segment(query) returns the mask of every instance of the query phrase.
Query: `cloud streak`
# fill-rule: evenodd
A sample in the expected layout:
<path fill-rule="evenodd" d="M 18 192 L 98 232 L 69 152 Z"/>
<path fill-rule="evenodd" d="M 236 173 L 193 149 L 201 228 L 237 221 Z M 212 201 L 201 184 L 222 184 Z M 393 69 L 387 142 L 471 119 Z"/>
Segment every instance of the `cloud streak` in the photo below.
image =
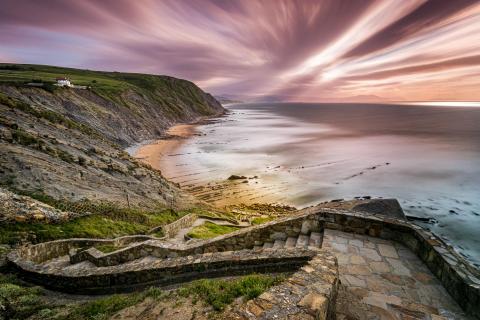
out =
<path fill-rule="evenodd" d="M 17 62 L 50 64 L 97 69 L 167 74 L 192 80 L 205 89 L 217 94 L 231 94 L 261 99 L 267 97 L 293 101 L 364 100 L 480 100 L 480 2 L 472 0 L 441 1 L 431 0 L 378 1 L 298 0 L 229 1 L 213 0 L 145 0 L 138 2 L 124 0 L 80 1 L 42 0 L 3 0 L 0 14 L 0 58 Z"/>

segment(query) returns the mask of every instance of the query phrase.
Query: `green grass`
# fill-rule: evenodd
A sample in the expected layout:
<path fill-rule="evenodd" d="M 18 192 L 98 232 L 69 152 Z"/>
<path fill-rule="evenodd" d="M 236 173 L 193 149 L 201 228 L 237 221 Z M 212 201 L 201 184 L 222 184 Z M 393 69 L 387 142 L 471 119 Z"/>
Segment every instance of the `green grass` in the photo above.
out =
<path fill-rule="evenodd" d="M 11 276 L 7 276 L 0 274 L 0 319 L 25 319 L 43 308 L 43 304 L 40 297 L 40 289 L 37 287 L 29 287 L 21 286 L 15 278 Z"/>
<path fill-rule="evenodd" d="M 48 320 L 46 319 L 67 320 L 99 320 L 107 319 L 115 313 L 125 308 L 132 306 L 141 302 L 147 298 L 158 299 L 165 295 L 161 289 L 152 287 L 142 292 L 126 294 L 116 294 L 84 303 L 79 303 L 71 305 L 67 305 L 55 306 L 48 302 L 42 291 L 39 287 L 28 287 L 19 282 L 14 276 L 0 274 L 0 319 L 27 319 L 25 318 Z"/>
<path fill-rule="evenodd" d="M 214 310 L 220 311 L 237 298 L 253 299 L 273 286 L 286 279 L 283 275 L 278 276 L 264 275 L 250 275 L 230 280 L 209 279 L 194 281 L 177 290 L 176 294 L 168 294 L 160 289 L 152 287 L 144 291 L 126 294 L 115 294 L 86 302 L 60 305 L 51 303 L 51 299 L 47 299 L 41 288 L 26 286 L 13 276 L 0 274 L 0 319 L 15 319 L 70 320 L 106 320 L 119 311 L 142 302 L 148 297 L 156 301 L 163 299 L 173 299 L 172 303 L 182 298 L 192 297 L 194 302 L 200 300 L 213 307 Z"/>
<path fill-rule="evenodd" d="M 268 289 L 284 280 L 284 276 L 256 275 L 249 275 L 238 279 L 230 280 L 206 279 L 195 281 L 178 290 L 179 295 L 184 297 L 191 296 L 202 300 L 213 307 L 216 310 L 223 310 L 225 306 L 231 303 L 238 297 L 244 297 L 248 300 L 255 298 Z"/>
<path fill-rule="evenodd" d="M 116 251 L 125 247 L 126 246 L 121 246 L 109 245 L 105 244 L 103 245 L 99 245 L 95 246 L 95 248 L 104 253 L 110 253 Z"/>
<path fill-rule="evenodd" d="M 107 319 L 118 311 L 137 304 L 149 297 L 155 299 L 162 297 L 163 292 L 158 288 L 152 287 L 142 292 L 127 294 L 117 294 L 113 295 L 93 301 L 81 304 L 76 306 L 69 311 L 67 315 L 53 318 L 60 320 L 88 320 L 92 319 L 99 320 Z"/>
<path fill-rule="evenodd" d="M 203 224 L 194 228 L 186 235 L 192 238 L 203 239 L 207 239 L 215 237 L 221 235 L 233 232 L 240 229 L 238 227 L 218 225 L 208 221 Z"/>
<path fill-rule="evenodd" d="M 252 219 L 251 222 L 252 225 L 257 225 L 265 223 L 276 219 L 276 217 L 274 216 L 270 216 L 266 217 L 257 217 Z"/>
<path fill-rule="evenodd" d="M 91 212 L 92 215 L 77 218 L 67 222 L 56 224 L 34 223 L 30 222 L 9 224 L 4 224 L 0 225 L 0 243 L 9 244 L 14 244 L 25 239 L 35 242 L 41 242 L 66 238 L 112 238 L 127 235 L 140 234 L 144 234 L 154 227 L 173 222 L 191 211 L 184 211 L 176 212 L 172 210 L 162 208 L 149 210 L 145 210 L 133 208 L 119 208 L 110 203 L 94 203 L 86 200 L 78 202 L 70 202 L 63 200 L 57 200 L 41 193 L 29 193 L 28 195 L 36 199 L 60 209 L 81 213 Z"/>

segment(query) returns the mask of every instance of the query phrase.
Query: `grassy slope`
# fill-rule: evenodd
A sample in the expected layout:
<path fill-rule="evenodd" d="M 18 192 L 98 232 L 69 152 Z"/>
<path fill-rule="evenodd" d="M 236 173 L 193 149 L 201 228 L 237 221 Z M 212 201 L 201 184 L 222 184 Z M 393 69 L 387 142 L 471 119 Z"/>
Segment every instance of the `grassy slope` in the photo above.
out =
<path fill-rule="evenodd" d="M 193 228 L 187 235 L 192 238 L 203 239 L 207 239 L 215 237 L 221 235 L 225 234 L 230 233 L 239 229 L 238 227 L 228 226 L 222 225 L 218 225 L 207 221 L 203 224 L 199 226 Z"/>
<path fill-rule="evenodd" d="M 170 223 L 191 212 L 202 213 L 206 210 L 197 208 L 181 211 L 174 211 L 169 209 L 161 208 L 149 210 L 121 208 L 116 207 L 110 204 L 101 205 L 92 203 L 89 209 L 92 215 L 77 218 L 73 220 L 57 224 L 51 224 L 26 222 L 0 225 L 0 244 L 7 244 L 11 245 L 26 240 L 37 242 L 42 242 L 59 239 L 70 238 L 113 238 L 126 235 L 145 234 L 150 230 L 156 227 Z M 157 233 L 153 235 L 160 237 L 164 235 Z"/>
<path fill-rule="evenodd" d="M 178 290 L 167 293 L 158 288 L 152 287 L 144 291 L 127 294 L 117 294 L 100 298 L 87 302 L 62 305 L 54 304 L 46 300 L 42 289 L 38 287 L 27 287 L 12 276 L 4 276 L 0 274 L 0 306 L 4 307 L 0 312 L 0 319 L 24 319 L 28 318 L 32 320 L 40 319 L 45 320 L 79 320 L 100 319 L 105 320 L 121 310 L 137 304 L 148 298 L 154 302 L 165 301 L 173 307 L 187 297 L 192 297 L 194 301 L 199 300 L 217 311 L 221 311 L 239 297 L 243 297 L 247 300 L 255 298 L 268 289 L 284 280 L 284 276 L 280 275 L 273 276 L 269 275 L 249 275 L 230 280 L 207 279 L 196 281 L 186 285 Z"/>
<path fill-rule="evenodd" d="M 189 105 L 194 105 L 206 114 L 210 113 L 208 107 L 200 89 L 191 82 L 167 76 L 132 73 L 113 72 L 95 71 L 42 65 L 12 64 L 0 64 L 0 83 L 22 85 L 29 82 L 36 81 L 40 81 L 46 83 L 54 83 L 56 78 L 68 76 L 75 85 L 83 85 L 90 86 L 92 91 L 101 96 L 113 102 L 128 106 L 129 102 L 122 99 L 121 94 L 129 90 L 129 89 L 167 108 L 169 112 L 174 114 L 179 111 L 176 99 L 177 97 Z"/>

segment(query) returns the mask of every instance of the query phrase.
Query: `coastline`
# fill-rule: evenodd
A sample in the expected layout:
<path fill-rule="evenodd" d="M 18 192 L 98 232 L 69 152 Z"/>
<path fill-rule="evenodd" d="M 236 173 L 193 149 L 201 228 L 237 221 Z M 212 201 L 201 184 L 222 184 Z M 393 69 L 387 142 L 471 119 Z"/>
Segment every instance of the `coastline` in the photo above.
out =
<path fill-rule="evenodd" d="M 205 119 L 200 119 L 200 120 L 190 124 L 178 124 L 171 127 L 166 131 L 167 137 L 155 140 L 148 140 L 134 146 L 128 148 L 127 152 L 129 152 L 133 157 L 142 161 L 148 164 L 152 167 L 158 170 L 161 170 L 160 161 L 166 155 L 176 150 L 189 138 L 194 135 L 197 131 L 196 129 L 199 123 Z"/>
<path fill-rule="evenodd" d="M 160 161 L 163 157 L 176 150 L 189 138 L 193 136 L 197 133 L 197 126 L 202 124 L 210 120 L 221 117 L 228 113 L 228 109 L 224 108 L 222 112 L 216 114 L 211 116 L 202 116 L 191 122 L 187 123 L 178 123 L 170 127 L 162 138 L 145 140 L 124 149 L 131 156 L 148 164 L 153 168 L 161 171 Z M 222 108 L 226 106 L 222 104 Z"/>

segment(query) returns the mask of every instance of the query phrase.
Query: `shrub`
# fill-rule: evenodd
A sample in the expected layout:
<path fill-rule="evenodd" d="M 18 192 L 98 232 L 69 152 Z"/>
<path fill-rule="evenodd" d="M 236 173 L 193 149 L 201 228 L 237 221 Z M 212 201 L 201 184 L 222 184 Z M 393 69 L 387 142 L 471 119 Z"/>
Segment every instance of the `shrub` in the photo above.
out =
<path fill-rule="evenodd" d="M 22 129 L 17 129 L 12 131 L 12 138 L 19 144 L 27 146 L 37 144 L 42 144 L 42 141 Z"/>
<path fill-rule="evenodd" d="M 46 83 L 40 88 L 42 88 L 48 92 L 53 93 L 57 90 L 58 90 L 59 87 L 54 85 L 55 84 L 50 83 Z"/>
<path fill-rule="evenodd" d="M 58 157 L 62 160 L 69 163 L 73 163 L 74 162 L 74 158 L 71 154 L 66 151 L 59 149 L 57 149 L 56 152 Z"/>
<path fill-rule="evenodd" d="M 82 166 L 84 166 L 86 163 L 86 159 L 84 157 L 80 156 L 78 156 L 78 164 Z"/>

